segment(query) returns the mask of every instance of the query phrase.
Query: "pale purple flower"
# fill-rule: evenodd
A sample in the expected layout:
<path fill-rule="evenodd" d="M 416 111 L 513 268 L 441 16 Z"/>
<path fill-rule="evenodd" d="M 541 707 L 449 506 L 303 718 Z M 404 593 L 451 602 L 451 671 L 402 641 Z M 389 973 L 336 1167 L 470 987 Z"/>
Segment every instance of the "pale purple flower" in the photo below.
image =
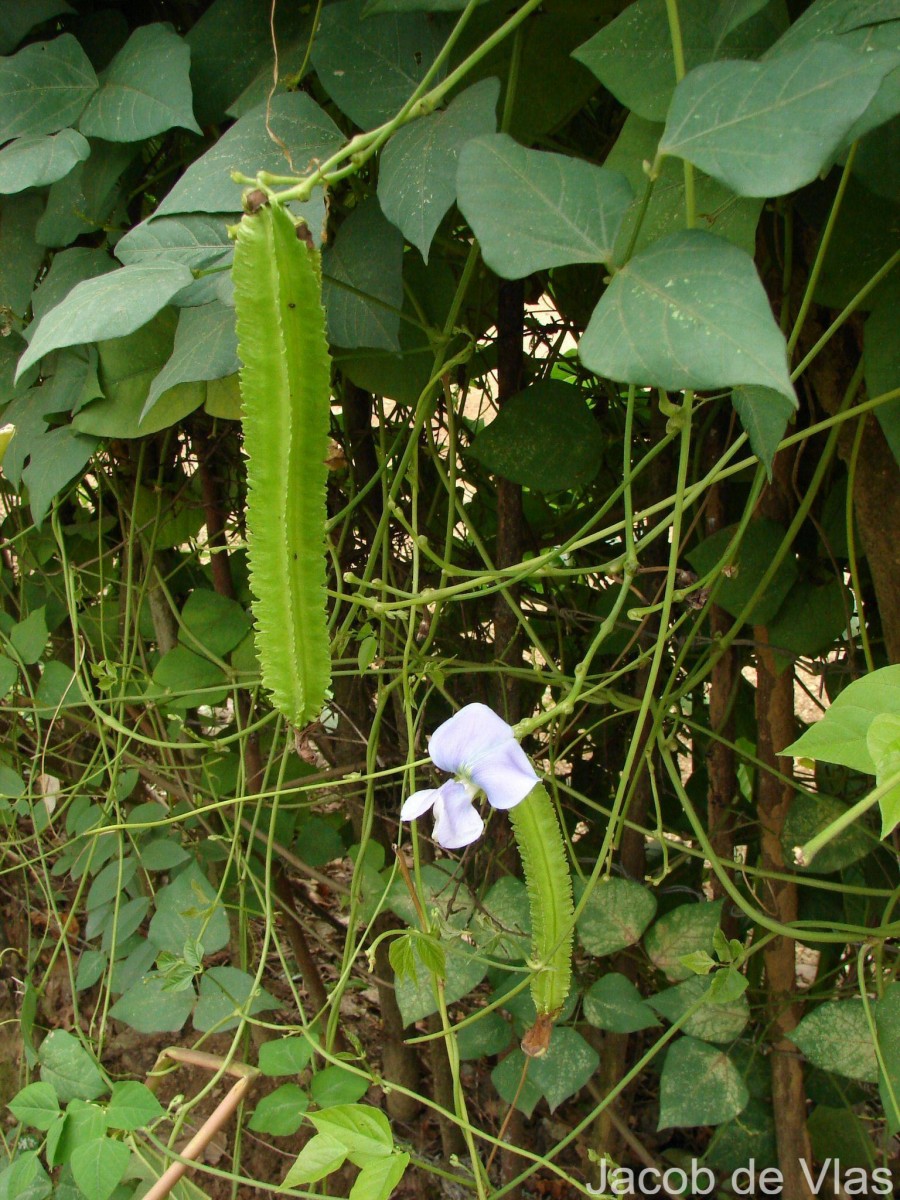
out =
<path fill-rule="evenodd" d="M 435 817 L 434 838 L 444 849 L 456 849 L 474 842 L 483 831 L 484 822 L 472 803 L 478 791 L 484 791 L 490 804 L 496 809 L 509 809 L 521 802 L 539 781 L 530 761 L 514 737 L 512 727 L 484 704 L 474 703 L 464 707 L 435 731 L 429 742 L 429 754 L 436 767 L 455 776 L 437 788 L 417 791 L 406 800 L 401 811 L 401 820 L 415 820 L 433 807 Z"/>

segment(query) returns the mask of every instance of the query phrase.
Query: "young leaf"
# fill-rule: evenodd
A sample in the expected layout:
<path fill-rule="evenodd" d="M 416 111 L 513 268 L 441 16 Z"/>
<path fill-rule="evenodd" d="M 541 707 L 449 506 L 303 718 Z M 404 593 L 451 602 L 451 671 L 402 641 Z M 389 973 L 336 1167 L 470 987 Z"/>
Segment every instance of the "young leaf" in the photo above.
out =
<path fill-rule="evenodd" d="M 359 1174 L 350 1191 L 348 1200 L 390 1200 L 402 1178 L 410 1160 L 409 1154 L 404 1152 L 395 1154 L 365 1164 Z"/>
<path fill-rule="evenodd" d="M 314 1114 L 309 1118 L 321 1134 L 342 1142 L 351 1161 L 358 1165 L 364 1160 L 377 1159 L 391 1155 L 393 1148 L 393 1137 L 387 1115 L 371 1106 L 348 1103 L 331 1107 L 324 1112 Z"/>
<path fill-rule="evenodd" d="M 684 904 L 667 912 L 650 928 L 645 937 L 645 945 L 651 961 L 672 980 L 685 980 L 692 972 L 681 963 L 684 955 L 703 950 L 708 954 L 712 951 L 714 931 L 720 923 L 723 900 L 718 901 Z"/>

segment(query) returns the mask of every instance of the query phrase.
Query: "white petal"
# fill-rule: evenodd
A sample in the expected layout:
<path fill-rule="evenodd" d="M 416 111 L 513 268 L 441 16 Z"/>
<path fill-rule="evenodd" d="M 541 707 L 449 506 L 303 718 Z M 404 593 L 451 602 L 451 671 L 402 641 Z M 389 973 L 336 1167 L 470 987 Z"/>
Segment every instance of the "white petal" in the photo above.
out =
<path fill-rule="evenodd" d="M 540 780 L 530 761 L 518 742 L 511 738 L 470 766 L 469 771 L 473 782 L 484 791 L 491 805 L 498 809 L 509 809 L 522 801 Z"/>
<path fill-rule="evenodd" d="M 401 820 L 407 821 L 419 818 L 432 807 L 438 794 L 438 789 L 424 789 L 411 794 L 403 804 L 400 816 Z"/>
<path fill-rule="evenodd" d="M 434 838 L 444 849 L 457 849 L 477 840 L 484 828 L 484 822 L 472 803 L 472 789 L 455 780 L 450 780 L 439 789 L 434 805 L 435 819 Z"/>
<path fill-rule="evenodd" d="M 438 727 L 432 736 L 429 745 L 429 755 L 437 767 L 450 773 L 456 773 L 512 737 L 512 728 L 490 708 L 480 703 L 474 703 L 466 706 Z"/>

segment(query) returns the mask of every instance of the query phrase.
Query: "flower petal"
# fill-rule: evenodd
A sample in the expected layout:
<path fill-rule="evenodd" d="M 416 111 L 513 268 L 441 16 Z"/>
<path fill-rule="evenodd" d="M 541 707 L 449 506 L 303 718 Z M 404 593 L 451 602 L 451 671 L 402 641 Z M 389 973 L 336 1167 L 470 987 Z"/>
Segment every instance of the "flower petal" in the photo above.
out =
<path fill-rule="evenodd" d="M 480 836 L 484 827 L 484 822 L 472 803 L 473 789 L 456 780 L 448 780 L 437 792 L 434 804 L 435 820 L 433 835 L 435 840 L 446 849 L 456 849 L 469 844 Z"/>
<path fill-rule="evenodd" d="M 473 703 L 464 707 L 448 720 L 439 726 L 430 739 L 429 755 L 437 767 L 451 773 L 455 773 L 471 764 L 482 755 L 488 753 L 505 741 L 512 738 L 512 728 L 489 707 L 479 703 Z"/>
<path fill-rule="evenodd" d="M 521 802 L 540 780 L 530 761 L 518 742 L 510 738 L 470 766 L 469 773 L 474 783 L 484 791 L 491 805 L 498 809 L 509 809 Z"/>
<path fill-rule="evenodd" d="M 419 818 L 433 806 L 438 794 L 438 789 L 424 789 L 411 794 L 404 803 L 401 809 L 400 819 L 406 821 Z"/>

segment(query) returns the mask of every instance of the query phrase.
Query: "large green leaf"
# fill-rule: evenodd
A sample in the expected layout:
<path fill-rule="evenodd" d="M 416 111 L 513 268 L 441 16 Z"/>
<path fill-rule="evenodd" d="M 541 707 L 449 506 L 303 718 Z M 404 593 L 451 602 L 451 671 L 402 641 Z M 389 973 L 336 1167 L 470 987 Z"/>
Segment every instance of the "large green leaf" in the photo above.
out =
<path fill-rule="evenodd" d="M 900 665 L 892 665 L 875 671 L 849 684 L 838 696 L 820 719 L 809 727 L 799 738 L 779 752 L 788 755 L 810 757 L 874 775 L 877 769 L 867 743 L 867 735 L 873 720 L 884 714 L 900 715 Z"/>
<path fill-rule="evenodd" d="M 309 1102 L 309 1095 L 297 1083 L 285 1083 L 259 1101 L 248 1124 L 248 1129 L 273 1136 L 288 1136 L 297 1132 L 303 1122 L 305 1112 Z"/>
<path fill-rule="evenodd" d="M 900 300 L 900 279 L 895 269 L 889 285 L 883 292 L 864 327 L 864 356 L 867 390 L 871 398 L 900 387 L 900 343 L 896 331 L 898 304 Z M 900 464 L 900 397 L 876 409 L 876 415 L 896 461 Z"/>
<path fill-rule="evenodd" d="M 481 81 L 461 94 L 444 110 L 413 122 L 397 131 L 383 151 L 379 169 L 378 198 L 384 213 L 420 251 L 427 263 L 431 242 L 440 222 L 456 198 L 456 179 L 459 154 L 466 142 L 479 135 L 492 133 L 496 125 L 496 105 L 499 94 L 499 80 L 489 79 Z"/>
<path fill-rule="evenodd" d="M 546 379 L 537 382 L 506 401 L 495 420 L 477 434 L 470 451 L 471 455 L 494 473 L 538 491 L 552 492 L 582 486 L 591 481 L 599 470 L 604 442 L 600 427 L 588 408 L 583 395 L 578 389 L 560 380 Z"/>
<path fill-rule="evenodd" d="M 218 966 L 208 970 L 201 976 L 199 999 L 193 1017 L 194 1027 L 201 1032 L 207 1032 L 214 1028 L 219 1032 L 237 1027 L 240 1019 L 238 1013 L 244 1016 L 279 1008 L 281 1003 L 264 989 L 255 985 L 253 977 L 246 972 L 230 966 Z"/>
<path fill-rule="evenodd" d="M 42 201 L 36 193 L 21 194 L 0 199 L 0 304 L 17 316 L 24 316 L 34 284 L 36 274 L 44 257 L 44 251 L 35 239 L 35 229 L 40 213 Z"/>
<path fill-rule="evenodd" d="M 96 75 L 86 54 L 73 34 L 66 33 L 50 42 L 33 43 L 10 58 L 0 59 L 0 128 L 4 140 L 23 135 L 36 135 L 52 133 L 74 124 L 98 85 Z"/>
<path fill-rule="evenodd" d="M 546 1099 L 552 1112 L 565 1100 L 579 1091 L 598 1069 L 599 1058 L 596 1052 L 584 1038 L 572 1028 L 556 1025 L 551 1034 L 549 1048 L 544 1056 L 530 1059 L 524 1085 L 519 1091 L 526 1057 L 518 1047 L 504 1058 L 492 1072 L 491 1079 L 503 1099 L 530 1116 L 541 1097 Z"/>
<path fill-rule="evenodd" d="M 236 170 L 252 175 L 261 170 L 284 174 L 292 169 L 282 148 L 273 141 L 266 127 L 267 106 L 263 103 L 240 118 L 209 150 L 188 168 L 158 206 L 155 215 L 202 212 L 215 213 L 240 211 L 243 186 L 232 182 L 231 171 Z M 335 124 L 305 92 L 293 92 L 276 96 L 272 101 L 269 125 L 273 132 L 286 146 L 296 171 L 305 171 L 314 160 L 323 160 L 340 147 L 344 137 Z"/>
<path fill-rule="evenodd" d="M 607 0 L 545 0 L 517 29 L 514 37 L 504 38 L 485 54 L 484 44 L 508 18 L 511 10 L 505 0 L 489 0 L 469 16 L 467 24 L 451 53 L 449 66 L 452 71 L 476 51 L 478 61 L 467 69 L 465 80 L 467 86 L 486 78 L 499 78 L 504 99 L 504 130 L 524 145 L 544 143 L 547 135 L 566 125 L 597 90 L 597 81 L 590 71 L 572 58 L 572 51 L 609 19 L 614 6 Z"/>
<path fill-rule="evenodd" d="M 193 117 L 191 87 L 189 77 L 190 51 L 188 46 L 171 28 L 160 23 L 138 26 L 104 73 L 99 91 L 92 96 L 79 121 L 79 127 L 85 135 L 115 142 L 142 141 L 177 125 L 200 134 L 200 129 Z"/>
<path fill-rule="evenodd" d="M 709 1042 L 718 1043 L 732 1042 L 740 1036 L 749 1021 L 750 1014 L 749 1003 L 743 994 L 725 1003 L 705 1002 L 680 1026 L 684 1034 Z M 675 1022 L 710 989 L 714 977 L 703 977 L 694 975 L 676 986 L 665 990 L 648 999 L 647 1005 L 670 1022 Z"/>
<path fill-rule="evenodd" d="M 457 182 L 459 205 L 480 243 L 485 262 L 503 278 L 519 278 L 541 269 L 571 263 L 598 263 L 610 259 L 618 228 L 632 199 L 631 186 L 622 174 L 569 156 L 525 149 L 504 133 L 469 140 L 460 155 Z"/>
<path fill-rule="evenodd" d="M 445 984 L 447 1003 L 452 1003 L 467 995 L 486 976 L 487 963 L 475 956 L 473 949 L 463 941 L 448 939 L 441 943 L 446 955 L 447 974 Z M 417 952 L 413 960 L 414 977 L 405 976 L 395 980 L 397 1002 L 405 1025 L 411 1024 L 437 1011 L 439 1007 L 431 972 L 423 965 Z"/>
<path fill-rule="evenodd" d="M 197 214 L 177 217 L 158 217 L 144 221 L 134 227 L 115 244 L 115 255 L 125 266 L 149 260 L 177 262 L 195 269 L 210 265 L 230 256 L 233 244 L 228 235 L 228 223 L 234 219 L 226 214 L 216 215 Z"/>
<path fill-rule="evenodd" d="M 234 310 L 216 301 L 197 307 L 181 309 L 171 357 L 151 384 L 142 414 L 142 420 L 150 412 L 162 394 L 179 383 L 222 378 L 237 371 L 239 367 Z"/>
<path fill-rule="evenodd" d="M 379 125 L 394 115 L 410 97 L 432 65 L 443 42 L 444 23 L 420 13 L 399 16 L 388 14 L 362 20 L 363 0 L 342 0 L 324 7 L 313 49 L 312 60 L 322 86 L 333 101 L 356 124 L 364 129 Z M 442 69 L 431 80 L 438 83 L 443 75 Z"/>
<path fill-rule="evenodd" d="M 460 11 L 467 7 L 469 0 L 364 0 L 362 15 L 366 17 L 382 13 L 405 12 L 441 12 Z M 485 0 L 478 0 L 483 4 Z"/>
<path fill-rule="evenodd" d="M 900 1128 L 900 982 L 895 981 L 888 984 L 875 1005 L 875 1020 L 878 1039 L 884 1069 L 879 1068 L 879 1089 L 890 1133 L 895 1134 Z"/>
<path fill-rule="evenodd" d="M 78 1145 L 71 1156 L 71 1167 L 76 1182 L 84 1195 L 96 1200 L 108 1200 L 124 1176 L 131 1157 L 130 1146 L 107 1136 Z"/>
<path fill-rule="evenodd" d="M 874 1082 L 878 1081 L 878 1069 L 873 1040 L 862 1001 L 856 998 L 823 1003 L 806 1015 L 788 1036 L 802 1051 L 808 1061 L 821 1069 L 863 1081 Z"/>
<path fill-rule="evenodd" d="M 115 254 L 126 265 L 150 260 L 180 262 L 194 270 L 206 268 L 209 273 L 196 279 L 176 297 L 179 307 L 200 306 L 220 299 L 224 282 L 230 283 L 229 266 L 233 257 L 233 244 L 228 235 L 228 228 L 237 217 L 231 214 L 211 215 L 198 214 L 179 217 L 152 218 L 134 227 L 116 244 Z"/>
<path fill-rule="evenodd" d="M 659 1128 L 722 1124 L 741 1112 L 749 1100 L 748 1089 L 737 1067 L 722 1050 L 692 1037 L 681 1037 L 672 1046 L 666 1055 L 660 1082 L 660 1105 Z"/>
<path fill-rule="evenodd" d="M 54 135 L 48 136 L 32 135 L 20 137 L 0 151 L 0 193 L 15 193 L 30 187 L 38 187 L 53 183 L 67 174 L 77 163 L 87 158 L 90 152 L 89 142 L 74 129 L 65 129 Z"/>
<path fill-rule="evenodd" d="M 176 293 L 193 281 L 190 269 L 178 263 L 146 261 L 76 285 L 63 301 L 41 319 L 18 366 L 17 377 L 32 363 L 37 361 L 52 350 L 97 340 L 117 338 L 130 334 L 144 325 L 165 307 Z"/>
<path fill-rule="evenodd" d="M 398 334 L 403 296 L 402 271 L 403 244 L 401 234 L 383 215 L 376 199 L 371 196 L 351 213 L 341 226 L 334 241 L 323 254 L 323 301 L 327 315 L 329 340 L 343 348 L 372 347 L 395 351 L 399 349 Z"/>
<path fill-rule="evenodd" d="M 823 830 L 845 814 L 848 806 L 837 799 L 824 795 L 810 795 L 799 793 L 793 798 L 782 828 L 781 840 L 785 862 L 793 861 L 795 847 L 804 845 Z M 864 822 L 856 821 L 820 849 L 810 865 L 796 864 L 795 870 L 809 870 L 814 874 L 829 874 L 850 865 L 871 852 L 877 844 L 877 839 Z"/>
<path fill-rule="evenodd" d="M 722 564 L 723 577 L 709 578 L 707 584 L 717 583 L 716 602 L 735 619 L 741 614 L 770 567 L 784 537 L 784 529 L 775 522 L 761 518 L 750 522 L 739 545 L 728 562 Z M 782 560 L 774 575 L 745 618 L 754 624 L 765 625 L 772 620 L 791 591 L 798 577 L 798 570 L 793 556 L 787 555 Z M 727 526 L 706 539 L 688 553 L 688 561 L 700 577 L 707 577 L 718 566 L 735 532 L 737 526 Z"/>
<path fill-rule="evenodd" d="M 624 975 L 617 973 L 610 973 L 597 980 L 584 995 L 584 1016 L 589 1023 L 599 1028 L 621 1033 L 636 1032 L 659 1024 L 652 1009 L 643 999 L 635 984 Z"/>
<path fill-rule="evenodd" d="M 185 631 L 181 636 L 188 646 L 200 645 L 211 653 L 221 657 L 236 647 L 250 629 L 250 617 L 237 601 L 205 588 L 196 588 L 188 598 L 182 611 L 181 620 Z"/>
<path fill-rule="evenodd" d="M 118 1130 L 132 1131 L 143 1128 L 164 1115 L 164 1110 L 154 1094 L 147 1086 L 139 1082 L 126 1080 L 112 1084 L 112 1095 L 107 1110 L 107 1127 Z"/>
<path fill-rule="evenodd" d="M 206 953 L 212 954 L 226 946 L 229 939 L 229 925 L 226 910 L 217 900 L 214 890 L 196 863 L 191 862 L 175 879 L 157 892 L 156 910 L 150 922 L 149 939 L 159 949 L 180 956 L 189 940 L 200 940 Z"/>
<path fill-rule="evenodd" d="M 103 1095 L 108 1089 L 93 1057 L 77 1038 L 65 1030 L 57 1029 L 50 1032 L 41 1044 L 38 1054 L 42 1081 L 51 1084 L 60 1102 L 64 1104 L 73 1099 L 91 1100 Z"/>
<path fill-rule="evenodd" d="M 70 425 L 48 431 L 32 448 L 29 463 L 23 473 L 23 482 L 27 485 L 32 516 L 37 528 L 41 527 L 44 518 L 49 510 L 52 499 L 66 488 L 72 480 L 79 476 L 90 459 L 97 445 L 96 439 L 83 435 Z"/>
<path fill-rule="evenodd" d="M 874 56 L 880 52 L 896 53 L 898 49 L 898 32 L 896 8 L 892 8 L 889 14 L 879 13 L 877 3 L 867 0 L 816 0 L 795 20 L 766 54 L 766 59 L 789 54 L 799 48 L 819 40 L 832 40 L 845 47 L 855 49 L 862 57 Z M 874 99 L 847 135 L 847 144 L 859 138 L 897 113 L 900 103 L 900 69 L 887 75 Z"/>
<path fill-rule="evenodd" d="M 427 266 L 418 255 L 406 254 L 403 260 L 403 311 L 410 319 L 400 321 L 398 337 L 400 353 L 364 347 L 355 351 L 340 350 L 335 355 L 336 365 L 355 383 L 364 390 L 408 404 L 415 404 L 432 375 L 434 367 L 434 346 L 421 323 L 423 318 L 432 329 L 442 329 L 456 291 L 456 279 L 444 256 L 433 256 Z M 451 353 L 462 344 L 460 340 L 451 343 Z M 482 356 L 476 353 L 474 372 Z"/>
<path fill-rule="evenodd" d="M 76 164 L 70 172 L 51 186 L 46 208 L 37 225 L 36 236 L 42 245 L 53 247 L 67 246 L 81 235 L 95 233 L 103 228 L 120 198 L 119 178 L 138 150 L 135 146 L 95 141 L 91 146 L 90 157 Z"/>
<path fill-rule="evenodd" d="M 15 49 L 31 29 L 55 16 L 64 13 L 71 13 L 75 10 L 64 0 L 16 0 L 16 3 L 4 5 L 0 9 L 0 55 L 6 55 Z"/>
<path fill-rule="evenodd" d="M 143 976 L 129 986 L 110 1009 L 110 1016 L 126 1024 L 139 1033 L 176 1032 L 182 1029 L 195 1004 L 196 996 L 192 989 L 177 991 L 167 990 L 165 977 L 155 972 Z"/>
<path fill-rule="evenodd" d="M 220 705 L 227 695 L 226 678 L 221 668 L 204 656 L 180 645 L 168 651 L 162 656 L 153 671 L 152 678 L 157 690 L 165 693 L 164 702 L 168 709 L 182 710 L 202 705 Z"/>
<path fill-rule="evenodd" d="M 634 880 L 613 877 L 598 883 L 593 887 L 576 925 L 579 941 L 589 954 L 597 956 L 609 955 L 636 943 L 655 916 L 657 905 L 656 898 L 650 889 Z"/>
<path fill-rule="evenodd" d="M 664 121 L 676 80 L 671 34 L 665 0 L 637 0 L 574 52 L 574 57 L 590 69 L 603 84 L 628 108 L 638 115 L 652 121 Z M 770 13 L 764 0 L 752 0 L 744 4 L 722 3 L 718 0 L 681 0 L 678 11 L 685 62 L 687 70 L 717 58 L 754 58 L 773 41 L 779 31 L 777 8 Z"/>
<path fill-rule="evenodd" d="M 799 657 L 814 657 L 827 652 L 846 630 L 852 614 L 852 602 L 839 577 L 834 576 L 824 584 L 816 584 L 803 579 L 793 588 L 776 615 L 769 623 L 769 639 L 775 651 L 777 669 L 781 671 Z"/>
<path fill-rule="evenodd" d="M 595 374 L 622 382 L 661 387 L 673 391 L 689 388 L 708 390 L 737 384 L 763 384 L 794 400 L 795 394 L 789 377 L 785 339 L 773 317 L 769 301 L 751 258 L 737 247 L 700 230 L 687 230 L 664 237 L 633 258 L 617 273 L 596 308 L 579 346 L 580 359 Z"/>
<path fill-rule="evenodd" d="M 758 63 L 726 62 L 706 64 L 692 71 L 677 85 L 659 152 L 678 156 L 691 162 L 742 195 L 763 197 L 786 194 L 813 180 L 830 161 L 849 130 L 877 92 L 883 78 L 899 61 L 887 53 L 863 56 L 850 49 L 826 42 L 815 42 L 796 51 Z"/>
<path fill-rule="evenodd" d="M 682 164 L 673 158 L 662 158 L 648 201 L 644 203 L 649 182 L 645 169 L 645 162 L 654 162 L 664 126 L 629 114 L 604 165 L 625 175 L 636 194 L 621 223 L 614 247 L 613 260 L 621 266 L 628 252 L 637 253 L 663 236 L 684 229 L 685 209 L 685 172 Z M 760 200 L 736 195 L 717 181 L 697 171 L 694 178 L 695 202 L 699 226 L 735 244 L 752 256 L 755 252 L 756 229 L 762 205 Z M 632 247 L 635 226 L 639 220 L 640 228 Z"/>
<path fill-rule="evenodd" d="M 179 384 L 163 393 L 148 416 L 142 420 L 141 416 L 152 382 L 171 356 L 178 317 L 177 310 L 167 307 L 132 334 L 99 343 L 100 377 L 104 397 L 79 410 L 72 421 L 76 428 L 99 437 L 131 438 L 154 432 L 177 422 L 204 402 L 206 390 L 202 382 Z"/>
<path fill-rule="evenodd" d="M 288 46 L 306 30 L 308 39 L 309 12 L 303 12 L 307 5 L 278 3 L 273 10 L 270 0 L 214 0 L 190 28 L 185 37 L 191 52 L 191 80 L 193 87 L 195 114 L 200 124 L 206 126 L 222 119 L 230 105 L 260 72 L 267 70 L 267 86 L 271 87 L 273 75 L 273 28 L 283 72 L 297 69 L 283 61 Z M 253 102 L 257 104 L 266 99 L 264 93 Z"/>

